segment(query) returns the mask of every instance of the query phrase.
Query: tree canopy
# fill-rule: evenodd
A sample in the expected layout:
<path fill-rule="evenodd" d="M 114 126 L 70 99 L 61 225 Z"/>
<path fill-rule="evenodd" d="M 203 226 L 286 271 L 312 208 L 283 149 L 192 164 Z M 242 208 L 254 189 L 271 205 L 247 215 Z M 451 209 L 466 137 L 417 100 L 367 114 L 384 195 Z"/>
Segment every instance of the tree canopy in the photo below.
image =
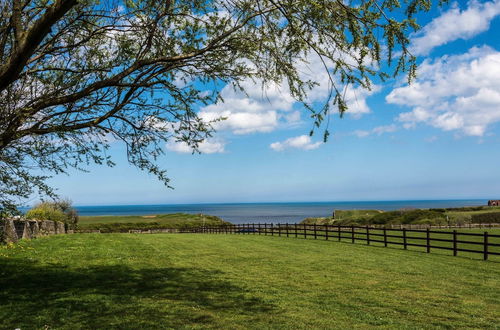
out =
<path fill-rule="evenodd" d="M 316 129 L 334 106 L 341 114 L 348 110 L 343 96 L 348 84 L 370 89 L 370 80 L 406 72 L 410 78 L 415 74 L 415 59 L 408 50 L 409 34 L 418 27 L 414 18 L 416 12 L 430 9 L 430 0 L 360 0 L 354 1 L 332 0 L 163 0 L 0 0 L 0 206 L 6 208 L 36 191 L 50 195 L 54 192 L 44 183 L 48 175 L 65 172 L 69 168 L 83 169 L 90 163 L 114 165 L 105 152 L 113 141 L 120 140 L 127 146 L 128 162 L 155 175 L 168 186 L 169 180 L 165 171 L 158 166 L 156 160 L 163 152 L 164 142 L 168 140 L 184 141 L 196 150 L 199 143 L 213 134 L 213 122 L 201 120 L 196 111 L 201 105 L 224 101 L 219 96 L 220 87 L 231 83 L 237 90 L 244 79 L 256 79 L 264 91 L 268 83 L 286 84 L 292 97 L 302 104 L 312 119 L 311 125 Z M 319 108 L 308 103 L 308 92 L 319 82 L 302 76 L 298 67 L 307 63 L 312 57 L 321 62 L 329 76 L 329 95 Z"/>

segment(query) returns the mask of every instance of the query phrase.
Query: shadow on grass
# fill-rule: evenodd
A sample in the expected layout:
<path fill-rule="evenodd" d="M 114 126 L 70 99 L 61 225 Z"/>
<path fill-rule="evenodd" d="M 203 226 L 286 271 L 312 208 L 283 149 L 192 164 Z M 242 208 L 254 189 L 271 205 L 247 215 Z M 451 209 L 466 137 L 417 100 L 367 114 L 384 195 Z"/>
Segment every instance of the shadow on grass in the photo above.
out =
<path fill-rule="evenodd" d="M 238 287 L 222 279 L 222 272 L 201 270 L 192 268 L 151 268 L 133 269 L 123 265 L 109 266 L 96 266 L 78 269 L 70 269 L 55 265 L 47 266 L 20 260 L 0 259 L 0 328 L 68 328 L 72 329 L 85 328 L 176 328 L 184 326 L 191 327 L 220 327 L 226 318 L 245 323 L 273 310 L 273 306 L 245 293 L 245 289 Z"/>

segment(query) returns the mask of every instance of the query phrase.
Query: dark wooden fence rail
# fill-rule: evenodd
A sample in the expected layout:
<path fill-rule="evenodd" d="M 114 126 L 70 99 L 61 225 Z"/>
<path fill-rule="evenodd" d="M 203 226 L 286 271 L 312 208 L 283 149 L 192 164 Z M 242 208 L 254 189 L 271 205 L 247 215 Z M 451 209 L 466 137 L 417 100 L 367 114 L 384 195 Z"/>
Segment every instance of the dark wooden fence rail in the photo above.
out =
<path fill-rule="evenodd" d="M 487 232 L 481 233 L 433 230 L 429 228 L 424 230 L 401 228 L 403 229 L 373 227 L 369 226 L 349 226 L 290 224 L 259 224 L 245 224 L 214 226 L 183 230 L 183 232 L 221 234 L 259 235 L 278 236 L 344 241 L 350 241 L 351 243 L 362 242 L 368 245 L 378 243 L 386 247 L 393 245 L 402 246 L 404 250 L 410 247 L 423 247 L 428 254 L 434 249 L 439 249 L 452 251 L 454 256 L 458 256 L 458 252 L 465 252 L 482 254 L 485 261 L 489 255 L 500 255 L 500 235 L 492 234 Z"/>

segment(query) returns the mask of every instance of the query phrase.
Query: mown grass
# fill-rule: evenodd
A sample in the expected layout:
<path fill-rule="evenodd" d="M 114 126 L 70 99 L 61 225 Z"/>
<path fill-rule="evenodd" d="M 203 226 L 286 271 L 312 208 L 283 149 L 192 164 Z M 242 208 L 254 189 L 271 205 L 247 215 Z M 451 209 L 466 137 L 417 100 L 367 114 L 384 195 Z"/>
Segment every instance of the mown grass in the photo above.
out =
<path fill-rule="evenodd" d="M 477 252 L 458 251 L 456 255 L 476 259 L 483 259 L 483 252 L 484 232 L 488 232 L 488 243 L 491 245 L 495 244 L 499 246 L 489 246 L 487 251 L 491 252 L 500 253 L 500 228 L 466 229 L 455 229 L 457 233 L 457 249 L 463 249 L 472 250 Z M 453 251 L 449 250 L 453 248 L 453 229 L 432 229 L 429 235 L 431 248 L 429 252 L 447 255 L 453 255 Z M 426 230 L 407 230 L 406 234 L 407 250 L 426 252 L 428 248 L 414 245 L 427 245 Z M 404 249 L 404 244 L 403 231 L 399 229 L 396 230 L 386 229 L 387 241 L 387 246 L 391 248 Z M 335 226 L 330 227 L 326 233 L 324 226 L 318 224 L 316 232 L 317 239 L 321 240 L 325 240 L 328 235 L 328 240 L 338 241 L 339 234 Z M 369 245 L 381 247 L 385 246 L 384 239 L 384 230 L 379 228 L 370 228 L 369 233 L 370 241 Z M 358 227 L 354 229 L 354 242 L 357 244 L 368 244 L 366 228 Z M 352 242 L 352 229 L 349 227 L 340 227 L 340 242 Z M 295 225 L 290 225 L 288 232 L 288 237 L 295 237 L 304 238 L 304 231 L 302 225 L 297 225 L 297 236 L 295 233 Z M 312 226 L 307 226 L 305 238 L 310 239 L 314 239 L 314 231 L 311 230 Z M 493 255 L 489 254 L 488 259 L 500 262 L 500 255 Z M 281 230 L 281 236 L 287 237 L 285 226 Z M 279 233 L 275 227 L 273 235 L 279 237 Z M 265 231 L 260 235 L 266 235 Z M 270 230 L 267 235 L 271 235 Z M 442 247 L 449 249 L 440 249 Z"/>
<path fill-rule="evenodd" d="M 0 249 L 0 327 L 7 329 L 53 328 L 58 329 L 117 328 L 130 329 L 187 328 L 259 329 L 274 328 L 290 329 L 331 328 L 498 328 L 500 323 L 500 263 L 344 243 L 251 235 L 166 234 L 151 235 L 117 234 L 76 234 L 25 241 L 14 247 Z"/>

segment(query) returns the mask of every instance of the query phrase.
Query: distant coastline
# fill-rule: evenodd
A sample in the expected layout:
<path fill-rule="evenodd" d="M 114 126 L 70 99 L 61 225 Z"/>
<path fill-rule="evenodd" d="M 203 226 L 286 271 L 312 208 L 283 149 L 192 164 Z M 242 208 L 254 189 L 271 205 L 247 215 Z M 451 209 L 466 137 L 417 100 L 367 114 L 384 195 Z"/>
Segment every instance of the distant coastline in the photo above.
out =
<path fill-rule="evenodd" d="M 81 216 L 126 215 L 144 215 L 174 213 L 185 213 L 196 214 L 200 213 L 217 216 L 233 223 L 263 222 L 284 223 L 290 223 L 299 222 L 308 217 L 322 217 L 331 216 L 333 210 L 338 209 L 342 210 L 357 209 L 375 209 L 387 211 L 408 208 L 442 208 L 487 205 L 487 199 L 470 199 L 466 200 L 413 200 L 391 201 L 356 201 L 334 202 L 296 202 L 256 203 L 234 203 L 178 204 L 136 205 L 112 205 L 90 206 L 75 206 Z"/>

